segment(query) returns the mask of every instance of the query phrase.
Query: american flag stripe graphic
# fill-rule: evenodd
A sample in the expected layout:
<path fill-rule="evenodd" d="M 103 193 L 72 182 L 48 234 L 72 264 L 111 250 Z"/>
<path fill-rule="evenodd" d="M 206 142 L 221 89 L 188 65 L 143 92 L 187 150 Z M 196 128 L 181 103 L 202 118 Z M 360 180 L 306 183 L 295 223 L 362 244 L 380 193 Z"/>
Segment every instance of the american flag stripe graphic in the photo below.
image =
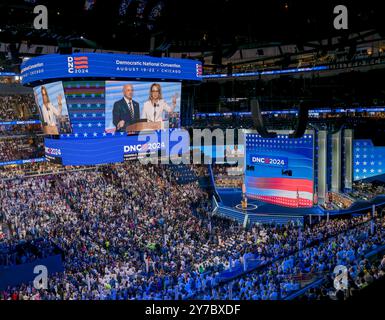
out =
<path fill-rule="evenodd" d="M 74 65 L 75 69 L 81 69 L 88 68 L 88 57 L 86 56 L 82 56 L 78 57 L 74 57 Z"/>

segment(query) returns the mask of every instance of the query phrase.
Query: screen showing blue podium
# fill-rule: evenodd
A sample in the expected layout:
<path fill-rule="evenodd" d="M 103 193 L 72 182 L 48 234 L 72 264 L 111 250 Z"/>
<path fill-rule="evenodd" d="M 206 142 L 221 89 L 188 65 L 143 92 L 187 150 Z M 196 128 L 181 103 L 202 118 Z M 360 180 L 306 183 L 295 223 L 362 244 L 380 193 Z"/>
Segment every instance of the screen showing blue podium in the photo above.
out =
<path fill-rule="evenodd" d="M 314 167 L 313 163 L 314 145 L 314 141 L 313 134 L 306 134 L 301 138 L 289 138 L 288 134 L 280 134 L 275 138 L 263 138 L 257 134 L 246 134 L 245 177 L 246 194 L 249 198 L 258 199 L 266 202 L 289 207 L 310 207 L 313 205 L 314 177 Z"/>
<path fill-rule="evenodd" d="M 180 106 L 181 86 L 181 82 L 152 82 L 144 81 L 140 82 L 136 81 L 107 81 L 105 87 L 105 94 L 106 98 L 105 109 L 105 128 L 106 132 L 110 132 L 115 131 L 118 120 L 116 120 L 116 108 L 121 104 L 125 104 L 124 92 L 128 90 L 132 90 L 132 100 L 135 105 L 134 115 L 136 119 L 152 122 L 160 121 L 169 128 L 176 128 L 180 127 Z M 156 93 L 160 99 L 158 103 L 151 102 L 151 98 Z"/>

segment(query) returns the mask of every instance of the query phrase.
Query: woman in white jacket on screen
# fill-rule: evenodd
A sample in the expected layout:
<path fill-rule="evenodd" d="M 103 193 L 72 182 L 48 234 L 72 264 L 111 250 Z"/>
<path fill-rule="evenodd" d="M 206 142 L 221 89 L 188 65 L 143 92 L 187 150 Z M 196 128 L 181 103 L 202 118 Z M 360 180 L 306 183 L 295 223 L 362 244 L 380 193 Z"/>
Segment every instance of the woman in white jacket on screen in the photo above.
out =
<path fill-rule="evenodd" d="M 62 113 L 62 96 L 60 95 L 57 96 L 58 107 L 57 107 L 52 104 L 48 95 L 47 88 L 46 90 L 45 86 L 41 86 L 42 104 L 41 113 L 42 111 L 43 120 L 46 126 L 57 126 L 57 119 Z M 37 95 L 35 91 L 35 99 L 37 102 Z"/>
<path fill-rule="evenodd" d="M 141 116 L 142 119 L 146 119 L 151 122 L 163 122 L 163 110 L 169 113 L 173 112 L 176 106 L 177 95 L 172 96 L 172 106 L 169 106 L 165 100 L 163 100 L 160 83 L 153 83 L 150 88 L 149 100 L 145 102 L 143 108 Z"/>

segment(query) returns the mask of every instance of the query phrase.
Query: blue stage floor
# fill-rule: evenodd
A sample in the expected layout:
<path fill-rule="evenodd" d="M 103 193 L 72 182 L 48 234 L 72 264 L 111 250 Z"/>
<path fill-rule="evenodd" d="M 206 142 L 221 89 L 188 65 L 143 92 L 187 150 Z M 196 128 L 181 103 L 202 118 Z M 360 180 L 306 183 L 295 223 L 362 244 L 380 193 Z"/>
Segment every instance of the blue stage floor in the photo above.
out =
<path fill-rule="evenodd" d="M 329 215 L 336 215 L 357 213 L 361 213 L 366 210 L 371 210 L 372 204 L 379 205 L 385 205 L 385 196 L 379 196 L 370 201 L 357 201 L 349 209 L 328 211 L 318 206 L 314 206 L 310 208 L 292 208 L 266 203 L 259 200 L 252 199 L 248 199 L 248 204 L 255 204 L 258 208 L 246 211 L 250 214 L 261 214 L 284 215 L 300 215 L 304 216 L 309 215 L 325 215 L 329 213 Z M 236 206 L 240 204 L 242 193 L 241 189 L 223 189 L 217 188 L 217 192 L 221 200 L 221 205 L 242 212 L 242 210 L 237 209 Z"/>
<path fill-rule="evenodd" d="M 261 214 L 298 215 L 323 215 L 324 211 L 320 207 L 316 206 L 309 208 L 292 208 L 266 203 L 259 200 L 252 199 L 248 199 L 248 204 L 254 204 L 258 207 L 256 209 L 248 210 L 248 213 Z M 221 199 L 222 205 L 237 210 L 236 206 L 241 203 L 242 193 L 241 189 L 216 189 Z"/>

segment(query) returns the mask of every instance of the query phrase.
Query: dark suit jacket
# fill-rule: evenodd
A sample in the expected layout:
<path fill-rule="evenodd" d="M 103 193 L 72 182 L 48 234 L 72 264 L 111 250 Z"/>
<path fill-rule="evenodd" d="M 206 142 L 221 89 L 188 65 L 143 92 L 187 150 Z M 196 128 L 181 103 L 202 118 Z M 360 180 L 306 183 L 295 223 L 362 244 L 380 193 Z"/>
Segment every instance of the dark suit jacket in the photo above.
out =
<path fill-rule="evenodd" d="M 130 115 L 129 108 L 128 110 L 128 105 L 125 100 L 126 99 L 122 98 L 114 103 L 113 110 L 113 123 L 116 127 L 119 122 L 119 121 L 124 120 L 125 122 L 124 126 L 118 130 L 116 130 L 120 132 L 122 131 L 126 131 L 127 126 L 131 124 L 133 124 L 139 121 L 140 117 L 139 103 L 133 100 L 132 101 L 134 111 L 134 115 L 132 118 Z"/>

